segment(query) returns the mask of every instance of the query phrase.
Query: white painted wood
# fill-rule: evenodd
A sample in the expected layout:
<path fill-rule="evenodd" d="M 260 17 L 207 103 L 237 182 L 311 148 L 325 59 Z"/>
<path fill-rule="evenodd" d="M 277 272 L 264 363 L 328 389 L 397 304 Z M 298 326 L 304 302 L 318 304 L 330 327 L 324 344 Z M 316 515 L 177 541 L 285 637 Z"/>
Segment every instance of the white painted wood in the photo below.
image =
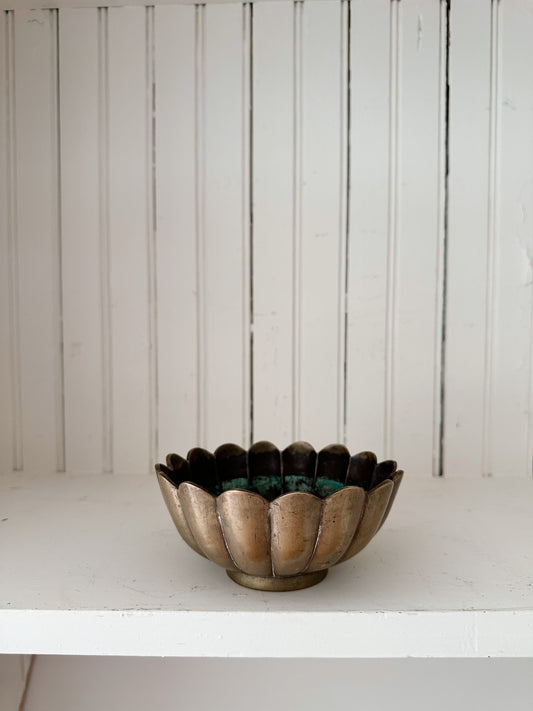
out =
<path fill-rule="evenodd" d="M 391 128 L 394 138 L 390 151 L 396 151 L 396 184 L 390 197 L 391 235 L 389 260 L 393 262 L 388 274 L 392 282 L 388 286 L 392 294 L 390 339 L 391 407 L 390 418 L 391 430 L 385 456 L 399 460 L 411 476 L 427 476 L 439 473 L 433 454 L 439 443 L 434 441 L 433 416 L 439 417 L 440 386 L 435 392 L 435 370 L 440 371 L 440 333 L 435 334 L 440 325 L 440 291 L 442 287 L 438 275 L 439 240 L 443 239 L 442 221 L 444 216 L 440 208 L 441 186 L 444 176 L 439 142 L 440 88 L 440 5 L 432 0 L 407 0 L 390 6 L 399 11 L 398 23 L 391 28 L 398 31 L 397 86 L 394 92 L 398 105 L 393 119 L 398 123 Z"/>
<path fill-rule="evenodd" d="M 381 456 L 385 451 L 384 409 L 385 399 L 385 329 L 386 299 L 387 217 L 389 153 L 390 37 L 390 1 L 356 0 L 351 5 L 351 96 L 350 212 L 348 290 L 347 409 L 347 444 L 352 451 L 373 450 Z"/>
<path fill-rule="evenodd" d="M 532 351 L 533 237 L 532 230 L 533 188 L 533 90 L 525 68 L 533 62 L 533 47 L 530 39 L 533 32 L 533 13 L 530 4 L 522 0 L 510 0 L 500 6 L 498 31 L 499 49 L 499 84 L 497 94 L 498 125 L 497 206 L 495 273 L 495 293 L 497 301 L 494 316 L 494 360 L 492 376 L 492 408 L 489 435 L 489 472 L 500 475 L 518 471 L 529 478 L 532 474 L 533 457 L 531 445 L 533 435 L 532 400 Z"/>
<path fill-rule="evenodd" d="M 61 314 L 58 194 L 57 109 L 56 13 L 49 11 L 22 11 L 15 13 L 14 32 L 16 166 L 16 209 L 14 237 L 17 243 L 18 269 L 15 280 L 18 285 L 20 328 L 21 403 L 23 438 L 22 464 L 25 470 L 53 471 L 64 469 L 63 390 L 61 372 Z"/>
<path fill-rule="evenodd" d="M 296 438 L 293 426 L 293 401 L 294 355 L 293 332 L 294 246 L 293 237 L 294 215 L 294 16 L 300 11 L 288 3 L 257 3 L 253 10 L 253 254 L 254 265 L 253 274 L 253 385 L 254 389 L 253 410 L 254 440 L 270 439 L 282 448 Z"/>
<path fill-rule="evenodd" d="M 435 307 L 440 285 L 437 268 L 438 247 L 443 235 L 438 222 L 444 218 L 439 208 L 439 191 L 443 166 L 439 164 L 440 7 L 432 2 L 374 3 L 355 2 L 351 11 L 351 151 L 347 390 L 347 441 L 353 449 L 374 449 L 382 456 L 397 457 L 411 474 L 426 476 L 432 472 L 434 448 L 434 415 L 439 416 L 439 389 L 434 387 L 435 371 L 439 372 L 440 333 L 437 335 L 439 309 Z M 369 63 L 374 67 L 372 74 L 367 71 Z"/>
<path fill-rule="evenodd" d="M 343 165 L 343 96 L 346 90 L 347 74 L 342 72 L 342 47 L 347 39 L 347 24 L 341 20 L 341 3 L 319 1 L 302 5 L 301 54 L 301 107 L 300 126 L 296 129 L 301 152 L 301 174 L 296 189 L 300 190 L 301 234 L 296 237 L 301 242 L 297 254 L 300 261 L 298 322 L 299 336 L 298 366 L 300 370 L 296 405 L 298 409 L 296 438 L 311 441 L 318 448 L 335 441 L 342 441 L 344 425 L 343 405 L 345 392 L 339 386 L 339 352 L 344 349 L 344 319 L 339 311 L 344 301 L 342 278 L 345 269 L 344 226 L 341 196 L 346 187 L 341 180 Z"/>
<path fill-rule="evenodd" d="M 23 10 L 2 15 L 1 158 L 0 200 L 2 253 L 0 330 L 1 470 L 145 471 L 168 450 L 270 437 L 281 445 L 302 436 L 318 446 L 345 437 L 352 450 L 370 448 L 398 459 L 413 476 L 440 470 L 440 318 L 446 306 L 444 470 L 448 476 L 530 474 L 533 448 L 531 355 L 532 351 L 531 244 L 528 234 L 532 96 L 522 68 L 529 66 L 529 6 L 518 0 L 502 3 L 457 2 L 452 9 L 450 40 L 450 164 L 446 300 L 443 304 L 446 6 L 424 1 L 319 1 L 306 3 L 260 3 L 250 6 L 65 9 L 57 12 Z M 348 245 L 345 241 L 348 182 L 350 189 Z M 347 60 L 351 63 L 351 92 L 347 86 Z M 347 290 L 348 332 L 343 331 Z"/>
<path fill-rule="evenodd" d="M 205 384 L 201 408 L 200 442 L 211 449 L 228 440 L 242 444 L 249 442 L 250 415 L 249 390 L 246 386 L 250 365 L 245 353 L 249 339 L 249 288 L 246 276 L 249 257 L 247 241 L 246 217 L 248 207 L 245 201 L 244 182 L 250 178 L 246 160 L 248 135 L 245 119 L 245 63 L 249 61 L 243 40 L 243 33 L 246 8 L 240 4 L 226 7 L 208 6 L 199 10 L 202 70 L 199 76 L 203 120 L 199 139 L 202 143 L 203 155 L 201 195 L 202 229 L 198 237 L 201 241 L 200 286 L 203 338 L 200 357 L 200 376 Z"/>
<path fill-rule="evenodd" d="M 348 699 L 369 711 L 376 711 L 393 706 L 401 711 L 412 709 L 414 689 L 419 708 L 430 707 L 436 711 L 446 711 L 451 707 L 463 710 L 479 705 L 488 711 L 498 711 L 508 703 L 511 688 L 513 711 L 529 711 L 533 687 L 533 660 L 471 660 L 467 663 L 460 660 L 255 660 L 122 659 L 66 657 L 38 657 L 25 711 L 58 711 L 75 708 L 80 711 L 111 707 L 136 711 L 152 707 L 165 711 L 177 708 L 205 710 L 217 707 L 244 710 L 252 707 L 260 711 L 278 708 L 319 711 L 325 708 L 344 708 Z M 444 683 L 447 689 L 447 694 L 434 694 Z M 278 681 L 265 684 L 266 678 Z M 210 680 L 199 684 L 199 679 Z"/>
<path fill-rule="evenodd" d="M 121 7 L 125 5 L 123 0 L 88 0 L 0 0 L 0 9 L 8 10 L 19 9 L 36 9 L 58 8 L 72 8 Z M 158 0 L 156 6 L 181 5 L 188 5 L 193 6 L 199 4 L 194 0 Z M 153 0 L 129 0 L 127 6 L 145 6 L 150 7 L 154 5 Z M 207 0 L 206 4 L 222 5 L 231 4 L 235 4 L 236 0 Z M 254 3 L 263 2 L 291 2 L 291 0 L 250 0 Z"/>
<path fill-rule="evenodd" d="M 14 357 L 16 349 L 16 332 L 13 297 L 14 293 L 12 278 L 14 257 L 13 253 L 12 210 L 12 185 L 10 171 L 12 160 L 13 104 L 12 100 L 13 86 L 11 81 L 12 69 L 12 29 L 13 14 L 0 13 L 0 35 L 5 50 L 0 55 L 0 115 L 5 118 L 0 124 L 0 222 L 0 419 L 0 471 L 10 471 L 16 468 L 15 433 L 20 427 L 20 414 L 15 415 L 15 400 L 18 382 L 16 371 L 18 357 Z"/>
<path fill-rule="evenodd" d="M 102 59 L 99 55 L 99 15 L 97 9 L 77 10 L 65 9 L 59 13 L 61 148 L 61 233 L 63 266 L 62 273 L 65 393 L 66 461 L 69 471 L 100 472 L 104 470 L 104 425 L 110 426 L 103 408 L 110 393 L 105 393 L 104 366 L 102 280 L 106 278 L 106 265 L 100 246 L 100 230 L 101 212 L 105 207 L 101 192 L 105 186 L 100 183 L 100 140 L 99 111 Z"/>
<path fill-rule="evenodd" d="M 406 478 L 389 520 L 369 547 L 354 559 L 334 568 L 320 585 L 294 594 L 275 595 L 238 588 L 218 567 L 192 552 L 180 539 L 166 511 L 155 478 L 142 476 L 39 476 L 12 476 L 3 477 L 0 486 L 0 526 L 4 536 L 0 552 L 0 653 L 33 653 L 209 656 L 395 657 L 400 656 L 533 656 L 533 614 L 529 570 L 530 543 L 533 533 L 533 482 L 519 478 L 466 481 L 443 478 Z"/>
<path fill-rule="evenodd" d="M 451 9 L 450 34 L 453 39 L 450 48 L 450 150 L 447 289 L 445 430 L 444 465 L 446 476 L 455 477 L 478 476 L 489 473 L 483 470 L 484 386 L 486 348 L 487 263 L 489 204 L 488 196 L 489 174 L 490 65 L 491 4 L 478 0 L 472 2 L 454 3 Z"/>
<path fill-rule="evenodd" d="M 147 120 L 147 102 L 152 100 L 147 82 L 147 11 L 142 8 L 112 8 L 107 11 L 108 73 L 108 133 L 109 189 L 108 222 L 111 325 L 112 421 L 113 446 L 112 459 L 114 472 L 149 471 L 153 465 L 150 447 L 153 415 L 150 411 L 150 345 L 151 315 L 148 299 L 150 242 L 153 238 L 149 201 L 150 172 L 147 163 L 147 143 L 150 139 L 150 126 Z"/>
<path fill-rule="evenodd" d="M 184 453 L 198 442 L 198 307 L 195 166 L 196 147 L 195 116 L 195 16 L 198 12 L 192 7 L 175 6 L 155 8 L 156 134 L 157 281 L 158 370 L 159 380 L 159 458 L 172 451 Z"/>
<path fill-rule="evenodd" d="M 24 691 L 26 683 L 26 676 L 28 668 L 28 661 L 29 657 L 21 655 L 0 655 L 0 711 L 18 711 L 19 707 Z"/>

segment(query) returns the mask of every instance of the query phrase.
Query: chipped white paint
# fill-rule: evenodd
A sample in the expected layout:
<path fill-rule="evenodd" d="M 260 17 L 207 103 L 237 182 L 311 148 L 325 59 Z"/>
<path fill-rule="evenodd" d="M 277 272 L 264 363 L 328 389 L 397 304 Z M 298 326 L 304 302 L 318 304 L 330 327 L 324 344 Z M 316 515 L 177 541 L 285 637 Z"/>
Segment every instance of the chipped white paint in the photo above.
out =
<path fill-rule="evenodd" d="M 335 440 L 397 458 L 412 476 L 530 475 L 533 452 L 533 352 L 532 244 L 528 227 L 533 208 L 532 94 L 526 68 L 531 65 L 531 10 L 526 0 L 453 2 L 448 48 L 447 5 L 429 0 L 315 0 L 299 2 L 84 8 L 60 2 L 61 9 L 1 13 L 0 147 L 0 243 L 2 247 L 0 325 L 0 464 L 2 471 L 145 472 L 169 450 L 268 437 L 282 446 L 301 436 L 319 446 Z"/>

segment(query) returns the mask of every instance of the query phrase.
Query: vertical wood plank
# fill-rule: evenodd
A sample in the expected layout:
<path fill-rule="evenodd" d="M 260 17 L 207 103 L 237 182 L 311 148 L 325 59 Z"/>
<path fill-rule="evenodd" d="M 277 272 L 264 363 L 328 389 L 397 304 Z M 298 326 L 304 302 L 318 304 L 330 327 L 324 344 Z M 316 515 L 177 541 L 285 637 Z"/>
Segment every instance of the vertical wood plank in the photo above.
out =
<path fill-rule="evenodd" d="M 196 279 L 195 170 L 195 17 L 197 10 L 191 6 L 155 7 L 156 88 L 157 244 L 159 414 L 159 456 L 174 451 L 183 453 L 198 442 L 198 366 L 197 311 L 198 287 Z"/>
<path fill-rule="evenodd" d="M 494 98 L 497 103 L 497 155 L 495 197 L 497 204 L 496 218 L 494 287 L 495 293 L 494 324 L 494 359 L 491 383 L 493 389 L 490 428 L 487 440 L 490 445 L 488 471 L 496 475 L 532 476 L 532 454 L 530 441 L 532 420 L 531 405 L 532 390 L 531 373 L 532 296 L 533 290 L 533 87 L 528 69 L 533 65 L 533 7 L 526 0 L 507 0 L 499 6 L 498 30 L 493 55 L 499 64 L 498 81 Z"/>
<path fill-rule="evenodd" d="M 63 427 L 61 367 L 61 311 L 58 212 L 57 135 L 56 15 L 54 11 L 16 11 L 15 16 L 16 179 L 16 232 L 18 240 L 19 274 L 21 399 L 22 403 L 24 470 L 46 472 L 64 468 L 63 453 Z"/>
<path fill-rule="evenodd" d="M 348 293 L 347 420 L 347 445 L 355 451 L 369 449 L 384 455 L 385 437 L 384 423 L 385 387 L 386 270 L 388 227 L 387 218 L 389 154 L 390 38 L 390 0 L 352 0 L 351 19 L 351 126 L 349 268 Z"/>
<path fill-rule="evenodd" d="M 389 138 L 388 196 L 387 203 L 388 212 L 386 269 L 387 273 L 385 315 L 385 382 L 384 443 L 386 456 L 390 457 L 394 447 L 394 435 L 396 395 L 398 304 L 398 255 L 400 236 L 400 222 L 399 218 L 401 197 L 400 182 L 400 129 L 401 113 L 400 109 L 401 95 L 400 90 L 401 74 L 400 70 L 401 52 L 401 15 L 399 2 L 390 2 L 390 58 L 389 81 Z"/>
<path fill-rule="evenodd" d="M 113 467 L 116 472 L 149 471 L 152 465 L 150 447 L 150 379 L 148 283 L 148 242 L 150 238 L 148 206 L 149 206 L 146 142 L 149 138 L 146 104 L 151 98 L 147 91 L 147 61 L 146 8 L 125 7 L 108 9 L 109 94 L 109 223 L 113 396 Z"/>
<path fill-rule="evenodd" d="M 18 361 L 17 346 L 17 326 L 13 279 L 15 272 L 16 257 L 13 253 L 15 248 L 12 220 L 13 184 L 11 176 L 11 168 L 13 157 L 14 126 L 13 126 L 12 35 L 13 13 L 1 12 L 0 17 L 0 34 L 3 50 L 0 54 L 0 143 L 0 472 L 7 472 L 15 469 L 15 432 L 18 424 L 20 429 L 20 415 L 16 417 L 15 400 L 18 381 L 14 365 Z"/>
<path fill-rule="evenodd" d="M 158 348 L 157 301 L 157 274 L 156 191 L 155 112 L 155 6 L 147 6 L 145 16 L 146 58 L 145 89 L 146 94 L 145 107 L 146 134 L 144 145 L 145 150 L 146 230 L 147 256 L 147 267 L 148 335 L 149 445 L 149 471 L 153 470 L 153 464 L 158 458 L 159 434 L 159 387 L 158 364 L 159 359 Z"/>
<path fill-rule="evenodd" d="M 100 208 L 99 154 L 100 148 L 99 123 L 99 23 L 97 9 L 64 9 L 59 13 L 61 149 L 61 226 L 63 265 L 65 390 L 66 442 L 66 462 L 68 471 L 83 472 L 101 472 L 104 468 L 104 400 L 101 279 L 105 278 L 106 266 L 101 257 L 99 232 Z"/>
<path fill-rule="evenodd" d="M 344 269 L 343 237 L 341 225 L 342 186 L 342 96 L 346 89 L 345 79 L 342 75 L 342 46 L 346 27 L 341 23 L 341 3 L 318 1 L 303 5 L 302 64 L 302 105 L 301 248 L 300 401 L 300 430 L 296 436 L 310 441 L 318 447 L 343 438 L 342 408 L 344 393 L 339 391 L 339 350 L 342 338 L 339 332 L 339 278 Z"/>
<path fill-rule="evenodd" d="M 450 87 L 450 147 L 446 353 L 446 400 L 444 442 L 445 476 L 480 476 L 483 465 L 484 382 L 486 349 L 487 255 L 488 215 L 489 138 L 491 9 L 490 4 L 481 0 L 465 3 L 453 3 L 451 8 Z"/>
<path fill-rule="evenodd" d="M 270 439 L 280 446 L 285 446 L 293 439 L 292 387 L 293 325 L 292 312 L 293 277 L 293 167 L 294 145 L 293 141 L 294 65 L 293 45 L 294 33 L 294 6 L 289 3 L 259 3 L 254 6 L 253 19 L 253 99 L 254 113 L 253 136 L 253 265 L 254 389 L 254 435 L 256 440 Z"/>
<path fill-rule="evenodd" d="M 249 327 L 249 310 L 247 306 L 246 269 L 247 249 L 243 232 L 243 179 L 248 174 L 242 160 L 245 152 L 246 130 L 243 124 L 243 78 L 244 74 L 243 31 L 244 8 L 240 5 L 217 6 L 205 6 L 204 76 L 200 78 L 204 92 L 204 135 L 205 165 L 202 206 L 205 233 L 199 237 L 204 240 L 202 255 L 200 297 L 204 302 L 205 372 L 199 375 L 205 380 L 205 400 L 202 404 L 205 429 L 202 439 L 205 446 L 212 448 L 225 441 L 247 444 L 249 413 L 249 393 L 244 391 L 244 370 L 250 367 L 244 356 Z"/>
<path fill-rule="evenodd" d="M 241 181 L 242 188 L 241 209 L 243 286 L 242 293 L 242 312 L 243 316 L 242 343 L 242 354 L 244 366 L 242 372 L 242 440 L 251 444 L 254 438 L 253 415 L 253 291 L 252 263 L 253 259 L 253 189 L 252 174 L 253 96 L 253 6 L 251 1 L 242 5 L 242 45 L 241 49 L 242 63 L 242 87 L 241 110 L 242 132 Z"/>
<path fill-rule="evenodd" d="M 449 86 L 450 4 L 445 0 L 440 0 L 439 112 L 438 119 L 438 172 L 439 176 L 438 195 L 438 210 L 436 276 L 435 323 L 434 334 L 434 378 L 433 383 L 434 403 L 433 432 L 433 463 L 432 472 L 434 476 L 444 476 L 444 458 L 445 396 L 445 377 L 446 369 L 445 352 L 446 330 L 445 316 L 446 312 L 447 266 L 448 244 L 447 245 L 448 214 L 449 130 Z"/>
<path fill-rule="evenodd" d="M 439 151 L 440 144 L 439 123 L 441 94 L 440 89 L 440 7 L 432 0 L 406 0 L 392 5 L 399 9 L 398 38 L 398 65 L 397 162 L 397 199 L 394 253 L 389 257 L 395 261 L 393 268 L 394 320 L 391 349 L 392 391 L 392 428 L 387 457 L 395 457 L 412 475 L 431 476 L 434 465 L 434 415 L 440 413 L 435 401 L 439 396 L 434 387 L 435 371 L 440 367 L 440 346 L 436 349 L 440 334 L 436 317 L 442 285 L 438 277 L 439 241 L 443 240 L 442 220 L 443 216 L 440 204 L 441 188 L 444 177 Z"/>

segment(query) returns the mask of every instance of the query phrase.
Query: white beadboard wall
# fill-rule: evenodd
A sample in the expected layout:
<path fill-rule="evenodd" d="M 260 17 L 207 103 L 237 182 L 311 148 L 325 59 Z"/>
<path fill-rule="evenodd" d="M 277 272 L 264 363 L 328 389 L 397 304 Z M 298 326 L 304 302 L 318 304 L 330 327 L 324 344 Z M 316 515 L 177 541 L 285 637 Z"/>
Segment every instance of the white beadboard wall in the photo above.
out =
<path fill-rule="evenodd" d="M 317 448 L 334 441 L 398 459 L 411 476 L 531 476 L 533 453 L 533 4 L 526 0 L 307 0 L 300 2 L 1 10 L 0 20 L 0 466 L 3 471 L 146 472 L 169 451 L 185 452 L 192 446 L 271 439 L 281 447 L 296 439 L 309 439 Z"/>

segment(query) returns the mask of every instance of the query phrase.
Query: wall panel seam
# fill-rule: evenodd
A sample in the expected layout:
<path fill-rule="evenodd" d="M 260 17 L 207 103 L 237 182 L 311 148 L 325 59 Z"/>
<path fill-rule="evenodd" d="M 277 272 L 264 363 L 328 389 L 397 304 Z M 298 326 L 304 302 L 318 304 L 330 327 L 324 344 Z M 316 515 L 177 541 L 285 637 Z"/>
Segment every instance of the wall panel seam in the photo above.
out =
<path fill-rule="evenodd" d="M 302 313 L 301 273 L 302 265 L 302 111 L 302 84 L 303 80 L 302 69 L 302 42 L 304 3 L 300 0 L 295 0 L 293 7 L 294 15 L 294 62 L 293 67 L 294 75 L 293 79 L 294 93 L 293 118 L 293 253 L 292 330 L 293 334 L 292 349 L 292 378 L 293 382 L 292 405 L 292 440 L 299 440 L 301 436 L 301 325 Z"/>
<path fill-rule="evenodd" d="M 12 463 L 14 471 L 23 471 L 22 385 L 21 380 L 20 353 L 19 263 L 17 213 L 16 131 L 15 76 L 15 51 L 14 10 L 6 11 L 5 35 L 4 40 L 5 54 L 7 101 L 6 112 L 7 154 L 6 159 L 7 211 L 9 295 L 10 362 L 11 382 L 11 400 L 13 424 Z"/>
<path fill-rule="evenodd" d="M 158 456 L 159 427 L 158 418 L 158 348 L 157 295 L 157 242 L 155 153 L 156 149 L 155 108 L 155 59 L 154 6 L 148 6 L 145 11 L 146 49 L 146 91 L 145 95 L 146 105 L 146 212 L 147 262 L 149 358 L 148 369 L 149 399 L 149 459 L 147 471 L 151 471 L 152 467 Z"/>
<path fill-rule="evenodd" d="M 206 418 L 207 396 L 206 389 L 207 335 L 206 297 L 205 278 L 206 274 L 205 253 L 205 125 L 204 121 L 205 87 L 205 5 L 195 5 L 195 212 L 196 234 L 196 293 L 197 315 L 197 402 L 198 406 L 197 437 L 200 446 L 205 446 L 207 434 L 206 429 Z"/>
<path fill-rule="evenodd" d="M 439 97 L 439 116 L 438 179 L 438 220 L 437 229 L 438 235 L 436 277 L 434 379 L 434 418 L 432 476 L 444 476 L 444 442 L 446 383 L 446 319 L 447 295 L 448 223 L 449 185 L 449 73 L 450 47 L 450 0 L 440 0 Z"/>
<path fill-rule="evenodd" d="M 53 133 L 51 143 L 53 155 L 52 163 L 55 174 L 53 178 L 56 192 L 56 203 L 53 209 L 53 216 L 55 232 L 53 236 L 56 244 L 56 292 L 55 297 L 56 319 L 55 317 L 57 351 L 56 360 L 56 470 L 63 473 L 66 469 L 66 441 L 65 400 L 64 338 L 63 307 L 63 249 L 62 244 L 63 232 L 62 228 L 61 161 L 61 117 L 60 94 L 60 65 L 59 10 L 49 10 L 52 27 L 52 65 L 51 78 L 52 105 L 54 113 L 52 124 Z"/>
<path fill-rule="evenodd" d="M 389 177 L 387 255 L 387 272 L 385 334 L 385 402 L 384 451 L 386 456 L 391 456 L 394 449 L 394 407 L 396 332 L 397 306 L 397 252 L 399 236 L 399 207 L 398 203 L 399 181 L 399 150 L 400 52 L 400 0 L 392 0 L 390 4 L 390 66 L 389 131 Z"/>
<path fill-rule="evenodd" d="M 338 406 L 337 440 L 346 444 L 347 438 L 346 426 L 347 382 L 347 343 L 348 339 L 347 328 L 349 225 L 349 214 L 350 192 L 349 186 L 350 164 L 350 26 L 351 0 L 341 0 L 340 31 L 341 68 L 340 75 L 341 116 L 340 135 L 340 172 L 339 229 L 338 286 L 338 340 L 337 391 Z"/>
<path fill-rule="evenodd" d="M 243 357 L 244 365 L 242 370 L 243 424 L 242 439 L 245 446 L 252 444 L 254 435 L 253 416 L 253 360 L 254 356 L 253 305 L 253 3 L 243 3 L 242 101 L 242 234 L 243 244 L 242 259 L 243 281 Z"/>
<path fill-rule="evenodd" d="M 482 476 L 492 476 L 491 428 L 492 424 L 494 359 L 495 335 L 495 311 L 497 303 L 496 292 L 496 280 L 499 220 L 499 183 L 498 179 L 499 161 L 500 89 L 500 0 L 491 0 L 490 47 L 490 93 L 489 97 L 488 196 L 488 223 L 485 306 L 485 336 L 483 392 L 482 457 Z"/>
<path fill-rule="evenodd" d="M 111 473 L 114 465 L 113 438 L 113 390 L 111 288 L 109 190 L 109 87 L 108 70 L 109 66 L 108 25 L 108 8 L 98 8 L 98 93 L 99 187 L 99 240 L 101 320 L 102 340 L 102 388 L 103 472 Z"/>

